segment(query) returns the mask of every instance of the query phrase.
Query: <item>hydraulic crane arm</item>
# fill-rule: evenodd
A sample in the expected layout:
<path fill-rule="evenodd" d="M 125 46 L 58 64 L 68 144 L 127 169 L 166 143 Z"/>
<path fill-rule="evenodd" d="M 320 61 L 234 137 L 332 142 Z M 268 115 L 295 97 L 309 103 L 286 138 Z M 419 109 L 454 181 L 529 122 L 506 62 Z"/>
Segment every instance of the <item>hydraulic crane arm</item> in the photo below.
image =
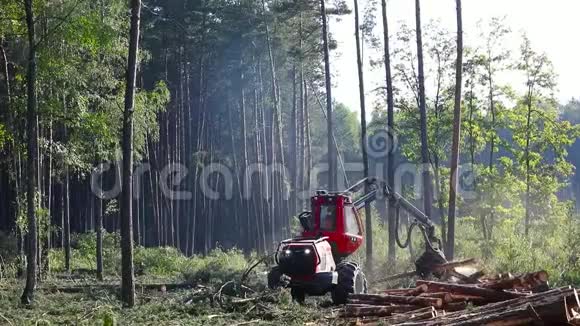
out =
<path fill-rule="evenodd" d="M 367 192 L 352 203 L 357 210 L 361 209 L 366 205 L 374 201 L 381 196 L 389 200 L 392 206 L 396 208 L 396 228 L 398 228 L 399 210 L 401 207 L 416 219 L 409 227 L 406 244 L 401 244 L 396 235 L 397 242 L 402 248 L 406 247 L 409 243 L 412 230 L 414 226 L 419 226 L 425 239 L 426 251 L 416 262 L 416 269 L 418 274 L 424 276 L 430 274 L 433 265 L 446 262 L 445 256 L 441 251 L 441 242 L 435 235 L 435 226 L 428 216 L 406 199 L 396 192 L 391 189 L 386 183 L 375 178 L 365 178 L 358 182 L 346 191 L 353 193 L 359 192 L 363 187 Z M 438 246 L 433 246 L 435 242 Z"/>
<path fill-rule="evenodd" d="M 428 229 L 434 228 L 434 225 L 428 216 L 427 216 L 410 202 L 399 194 L 391 189 L 385 182 L 377 180 L 376 178 L 364 178 L 348 189 L 347 192 L 357 192 L 366 185 L 372 189 L 361 197 L 355 200 L 353 204 L 358 211 L 368 204 L 373 202 L 379 197 L 383 197 L 398 205 L 404 209 L 416 219 L 420 223 Z"/>
<path fill-rule="evenodd" d="M 378 196 L 382 196 L 402 207 L 418 221 L 428 229 L 435 227 L 429 217 L 427 216 L 419 209 L 398 193 L 393 191 L 390 187 L 383 182 L 377 182 L 376 179 L 363 179 L 376 186 L 376 187 L 352 203 L 358 211 L 366 205 L 376 200 Z"/>

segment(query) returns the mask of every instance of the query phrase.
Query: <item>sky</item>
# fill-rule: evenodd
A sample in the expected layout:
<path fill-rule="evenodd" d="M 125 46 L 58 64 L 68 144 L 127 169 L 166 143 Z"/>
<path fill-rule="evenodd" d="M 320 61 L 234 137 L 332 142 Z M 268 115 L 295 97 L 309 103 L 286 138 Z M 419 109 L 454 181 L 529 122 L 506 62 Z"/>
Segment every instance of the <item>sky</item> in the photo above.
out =
<path fill-rule="evenodd" d="M 545 52 L 552 61 L 558 77 L 558 90 L 556 94 L 561 103 L 565 103 L 573 97 L 580 98 L 580 86 L 578 80 L 580 73 L 580 18 L 580 0 L 463 0 L 464 44 L 469 45 L 478 32 L 476 27 L 477 21 L 488 20 L 494 17 L 505 17 L 505 22 L 512 30 L 516 36 L 525 32 L 531 40 L 533 48 L 539 52 Z M 332 20 L 329 27 L 338 43 L 338 49 L 333 52 L 331 66 L 333 73 L 333 97 L 355 111 L 359 111 L 358 82 L 356 63 L 356 51 L 354 37 L 354 15 L 341 17 L 340 21 Z M 455 0 L 421 0 L 423 26 L 431 19 L 438 19 L 445 27 L 454 32 L 456 32 Z M 387 5 L 390 33 L 392 37 L 396 32 L 401 21 L 414 26 L 414 0 L 388 0 Z M 384 69 L 370 69 L 366 56 L 365 77 L 367 103 L 372 104 L 371 90 L 384 83 Z M 379 21 L 376 33 L 382 36 L 382 30 L 380 0 L 376 12 Z M 367 0 L 360 0 L 361 14 Z M 517 49 L 519 45 L 516 37 L 511 47 Z"/>

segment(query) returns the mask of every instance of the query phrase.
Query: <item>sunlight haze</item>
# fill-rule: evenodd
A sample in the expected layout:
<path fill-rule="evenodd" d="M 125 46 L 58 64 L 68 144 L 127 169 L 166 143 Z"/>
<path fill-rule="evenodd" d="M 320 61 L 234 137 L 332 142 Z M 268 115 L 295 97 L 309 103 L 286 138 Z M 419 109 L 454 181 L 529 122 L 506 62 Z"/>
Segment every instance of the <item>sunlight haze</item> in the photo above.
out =
<path fill-rule="evenodd" d="M 580 91 L 577 86 L 577 77 L 580 73 L 580 66 L 577 62 L 580 45 L 576 36 L 580 26 L 577 16 L 580 11 L 580 0 L 555 0 L 551 1 L 529 0 L 469 0 L 463 2 L 463 16 L 465 45 L 470 47 L 477 32 L 476 25 L 479 20 L 488 21 L 494 17 L 505 17 L 505 22 L 512 30 L 515 43 L 510 45 L 514 50 L 518 49 L 521 32 L 527 33 L 535 50 L 539 52 L 545 52 L 552 61 L 558 77 L 558 88 L 557 97 L 561 103 L 565 103 L 573 97 L 580 98 Z M 332 64 L 334 75 L 333 85 L 335 92 L 334 99 L 344 103 L 353 110 L 358 111 L 359 106 L 358 93 L 358 83 L 356 65 L 356 52 L 354 38 L 354 15 L 340 17 L 340 21 L 332 20 L 330 29 L 339 44 L 334 54 Z M 433 19 L 440 20 L 444 26 L 455 34 L 456 30 L 455 0 L 423 0 L 421 9 L 423 26 Z M 391 0 L 387 3 L 390 33 L 391 37 L 396 33 L 401 22 L 414 26 L 414 0 Z M 372 104 L 372 97 L 370 91 L 384 84 L 384 68 L 370 69 L 368 52 L 365 48 L 365 82 L 367 97 L 367 103 Z M 375 11 L 379 21 L 381 16 L 380 0 Z M 378 35 L 382 35 L 382 27 L 379 23 L 374 31 Z M 368 2 L 364 1 L 361 6 L 361 16 Z M 351 3 L 347 2 L 351 8 Z"/>

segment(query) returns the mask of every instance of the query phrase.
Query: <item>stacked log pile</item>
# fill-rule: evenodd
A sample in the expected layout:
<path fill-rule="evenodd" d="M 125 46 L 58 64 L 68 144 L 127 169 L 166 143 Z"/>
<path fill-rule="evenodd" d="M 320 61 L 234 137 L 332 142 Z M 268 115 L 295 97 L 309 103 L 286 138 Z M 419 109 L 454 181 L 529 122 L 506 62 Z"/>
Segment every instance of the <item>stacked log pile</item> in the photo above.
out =
<path fill-rule="evenodd" d="M 378 294 L 354 294 L 349 296 L 348 303 L 338 311 L 338 316 L 344 320 L 356 324 L 378 323 L 382 325 L 522 325 L 537 324 L 554 325 L 567 324 L 580 325 L 580 303 L 577 290 L 571 287 L 548 289 L 548 274 L 542 271 L 518 276 L 506 275 L 485 279 L 481 278 L 473 280 L 473 283 L 467 284 L 457 279 L 453 282 L 441 282 L 421 280 L 416 281 L 416 288 L 390 289 Z"/>

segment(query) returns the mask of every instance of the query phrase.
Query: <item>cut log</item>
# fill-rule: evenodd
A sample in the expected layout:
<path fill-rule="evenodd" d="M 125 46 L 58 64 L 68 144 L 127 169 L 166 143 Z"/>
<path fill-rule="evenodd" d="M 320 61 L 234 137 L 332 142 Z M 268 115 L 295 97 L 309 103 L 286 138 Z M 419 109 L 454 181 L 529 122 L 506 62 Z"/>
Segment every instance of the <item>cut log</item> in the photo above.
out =
<path fill-rule="evenodd" d="M 394 314 L 391 317 L 385 318 L 381 321 L 383 325 L 390 325 L 399 324 L 407 322 L 418 321 L 430 319 L 437 316 L 437 312 L 435 308 L 431 307 L 427 307 L 401 314 Z"/>
<path fill-rule="evenodd" d="M 507 289 L 532 289 L 541 286 L 545 285 L 548 281 L 548 273 L 544 271 L 539 271 L 539 272 L 524 274 L 524 275 L 501 279 L 499 280 L 487 282 L 479 285 L 480 287 L 485 288 L 498 290 Z"/>
<path fill-rule="evenodd" d="M 460 311 L 449 313 L 444 316 L 438 316 L 421 324 L 422 325 L 460 324 L 462 325 L 474 320 L 479 320 L 491 315 L 496 315 L 507 314 L 512 311 L 526 309 L 531 306 L 543 322 L 548 325 L 556 325 L 566 323 L 567 319 L 564 300 L 574 295 L 574 289 L 569 288 L 561 288 L 523 298 L 509 300 L 474 308 L 468 311 Z"/>
<path fill-rule="evenodd" d="M 536 312 L 530 304 L 528 304 L 516 309 L 487 314 L 474 318 L 472 318 L 467 321 L 450 322 L 449 325 L 482 325 L 495 326 L 528 325 L 541 322 L 540 316 Z"/>
<path fill-rule="evenodd" d="M 522 296 L 515 293 L 510 293 L 503 291 L 498 291 L 490 289 L 482 288 L 470 285 L 464 285 L 447 283 L 430 281 L 419 280 L 415 283 L 418 285 L 424 284 L 428 286 L 428 292 L 449 292 L 453 294 L 463 294 L 482 297 L 492 302 L 497 302 L 517 298 Z"/>
<path fill-rule="evenodd" d="M 339 312 L 339 316 L 348 318 L 357 317 L 371 317 L 375 316 L 379 317 L 390 316 L 394 313 L 400 313 L 412 311 L 417 309 L 417 307 L 412 305 L 395 305 L 391 306 L 369 307 L 350 307 L 346 304 L 345 309 Z"/>
<path fill-rule="evenodd" d="M 379 307 L 383 307 L 390 306 L 385 304 L 372 302 L 368 302 L 356 300 L 352 300 L 352 302 L 349 302 L 346 306 L 349 308 L 362 308 L 375 307 L 375 308 Z"/>
<path fill-rule="evenodd" d="M 422 297 L 408 296 L 384 295 L 372 294 L 351 294 L 348 301 L 349 303 L 353 302 L 350 300 L 357 300 L 356 302 L 360 304 L 366 302 L 370 302 L 388 304 L 405 304 L 410 305 L 429 306 L 433 306 L 437 308 L 441 308 L 443 304 L 443 300 L 439 298 Z"/>
<path fill-rule="evenodd" d="M 390 289 L 382 291 L 382 294 L 398 295 L 403 296 L 416 296 L 428 290 L 428 287 L 425 285 L 419 285 L 418 287 L 412 288 L 411 288 Z"/>
<path fill-rule="evenodd" d="M 429 293 L 422 293 L 418 295 L 418 297 L 422 297 L 439 298 L 443 300 L 443 303 L 453 302 L 453 298 L 451 294 L 447 292 L 431 292 Z"/>
<path fill-rule="evenodd" d="M 348 299 L 347 302 L 347 306 L 351 307 L 354 306 L 373 306 L 377 307 L 384 306 L 388 306 L 392 304 L 384 302 L 378 301 L 365 300 L 353 299 Z"/>

